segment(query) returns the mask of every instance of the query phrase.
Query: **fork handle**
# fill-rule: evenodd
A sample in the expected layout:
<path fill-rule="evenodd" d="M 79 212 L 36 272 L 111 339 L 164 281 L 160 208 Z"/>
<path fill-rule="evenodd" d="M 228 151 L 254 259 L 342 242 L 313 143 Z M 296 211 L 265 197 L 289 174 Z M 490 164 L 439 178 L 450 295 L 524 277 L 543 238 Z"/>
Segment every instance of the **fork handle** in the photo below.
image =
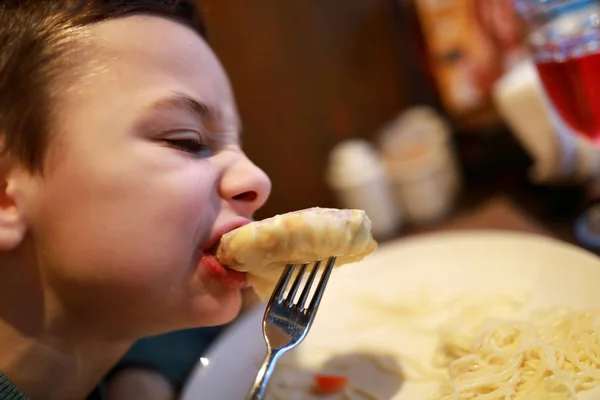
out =
<path fill-rule="evenodd" d="M 246 400 L 261 400 L 264 398 L 266 391 L 268 382 L 275 368 L 276 363 L 282 353 L 281 349 L 280 351 L 274 351 L 268 348 L 267 354 L 259 371 L 256 377 L 255 381 L 246 398 Z"/>

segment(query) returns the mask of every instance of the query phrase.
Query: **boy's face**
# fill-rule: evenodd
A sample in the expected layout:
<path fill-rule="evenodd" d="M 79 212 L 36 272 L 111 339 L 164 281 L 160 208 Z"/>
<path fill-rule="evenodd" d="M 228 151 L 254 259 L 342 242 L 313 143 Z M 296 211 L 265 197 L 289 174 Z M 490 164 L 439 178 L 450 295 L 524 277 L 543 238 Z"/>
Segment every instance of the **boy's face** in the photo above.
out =
<path fill-rule="evenodd" d="M 59 96 L 55 106 L 58 118 L 44 176 L 38 177 L 22 173 L 16 179 L 17 203 L 25 215 L 29 234 L 26 239 L 34 249 L 45 292 L 47 308 L 67 311 L 74 320 L 91 328 L 106 327 L 116 335 L 124 332 L 132 337 L 192 326 L 226 323 L 236 315 L 240 306 L 240 285 L 233 274 L 203 258 L 203 252 L 223 233 L 248 222 L 255 210 L 265 202 L 270 190 L 270 181 L 262 171 L 249 161 L 240 148 L 238 114 L 226 75 L 210 49 L 195 32 L 175 22 L 150 16 L 122 18 L 90 26 L 91 44 L 81 57 L 92 61 L 80 63 L 77 75 Z"/>

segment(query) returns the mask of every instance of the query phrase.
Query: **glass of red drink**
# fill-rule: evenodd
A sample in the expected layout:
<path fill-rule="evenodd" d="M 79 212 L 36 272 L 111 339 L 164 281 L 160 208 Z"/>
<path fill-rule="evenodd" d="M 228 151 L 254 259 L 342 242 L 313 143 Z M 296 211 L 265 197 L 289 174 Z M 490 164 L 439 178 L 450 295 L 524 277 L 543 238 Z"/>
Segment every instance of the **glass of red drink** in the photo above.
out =
<path fill-rule="evenodd" d="M 600 0 L 513 0 L 517 11 L 525 23 L 528 43 L 547 96 L 558 114 L 573 131 L 589 139 L 600 148 Z"/>

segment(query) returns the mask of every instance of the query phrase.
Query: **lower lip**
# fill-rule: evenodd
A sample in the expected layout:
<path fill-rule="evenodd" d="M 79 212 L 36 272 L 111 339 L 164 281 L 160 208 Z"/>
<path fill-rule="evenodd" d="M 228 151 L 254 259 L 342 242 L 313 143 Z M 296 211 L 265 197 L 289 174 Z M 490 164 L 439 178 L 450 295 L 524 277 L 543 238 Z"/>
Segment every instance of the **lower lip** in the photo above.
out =
<path fill-rule="evenodd" d="M 204 253 L 201 257 L 199 265 L 207 274 L 211 278 L 220 282 L 223 286 L 225 288 L 229 290 L 240 290 L 248 287 L 248 283 L 246 273 L 232 270 L 224 266 L 212 255 Z"/>

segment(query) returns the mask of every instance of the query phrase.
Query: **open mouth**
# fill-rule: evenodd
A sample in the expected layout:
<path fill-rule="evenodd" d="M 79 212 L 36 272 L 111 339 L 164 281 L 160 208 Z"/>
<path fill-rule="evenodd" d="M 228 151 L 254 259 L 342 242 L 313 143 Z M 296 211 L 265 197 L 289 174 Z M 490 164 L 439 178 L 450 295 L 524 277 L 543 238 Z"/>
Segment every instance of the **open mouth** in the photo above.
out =
<path fill-rule="evenodd" d="M 220 238 L 217 240 L 216 240 L 215 244 L 214 244 L 204 251 L 205 254 L 210 254 L 208 255 L 216 256 L 217 251 L 220 244 Z"/>
<path fill-rule="evenodd" d="M 234 270 L 223 264 L 217 259 L 217 255 L 221 242 L 222 236 L 231 231 L 245 225 L 251 221 L 248 220 L 238 220 L 221 227 L 217 232 L 217 233 L 202 251 L 203 258 L 211 259 L 210 265 L 214 267 L 219 266 L 219 268 L 212 268 L 213 272 L 218 271 L 222 274 L 226 275 L 227 277 L 239 282 L 247 282 L 246 273 Z"/>
<path fill-rule="evenodd" d="M 221 240 L 220 241 L 220 237 L 212 246 L 207 249 L 203 251 L 204 255 L 211 256 L 217 264 L 218 263 L 227 273 L 227 274 L 235 278 L 234 280 L 239 281 L 246 281 L 246 273 L 234 270 L 223 264 L 216 258 L 216 254 L 220 244 Z"/>

